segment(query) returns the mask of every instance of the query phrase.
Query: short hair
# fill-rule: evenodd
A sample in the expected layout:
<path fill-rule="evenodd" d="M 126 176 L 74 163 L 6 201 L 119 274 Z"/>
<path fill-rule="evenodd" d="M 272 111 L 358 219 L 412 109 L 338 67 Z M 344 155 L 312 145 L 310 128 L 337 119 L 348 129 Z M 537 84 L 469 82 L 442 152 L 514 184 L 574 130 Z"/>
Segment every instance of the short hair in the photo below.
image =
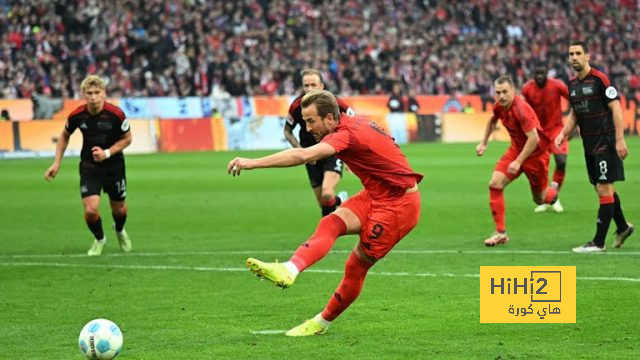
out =
<path fill-rule="evenodd" d="M 514 87 L 514 83 L 510 76 L 508 75 L 501 75 L 495 80 L 495 84 L 501 84 L 506 83 L 510 85 L 512 87 Z"/>
<path fill-rule="evenodd" d="M 303 96 L 301 103 L 301 108 L 306 108 L 314 104 L 315 104 L 319 116 L 323 118 L 329 113 L 333 114 L 333 118 L 338 121 L 340 117 L 340 111 L 339 106 L 335 97 L 331 92 L 324 90 L 312 90 Z"/>
<path fill-rule="evenodd" d="M 89 75 L 82 81 L 80 87 L 83 92 L 90 87 L 97 87 L 101 89 L 101 90 L 105 90 L 106 86 L 103 80 L 99 76 L 95 75 Z"/>
<path fill-rule="evenodd" d="M 548 64 L 547 61 L 540 59 L 535 59 L 533 63 L 533 69 L 542 67 L 547 68 L 548 68 Z"/>
<path fill-rule="evenodd" d="M 320 82 L 324 84 L 324 80 L 322 75 L 320 71 L 316 69 L 310 68 L 306 68 L 308 69 L 303 69 L 300 73 L 302 78 L 303 77 L 309 75 L 317 75 L 320 80 Z"/>
<path fill-rule="evenodd" d="M 589 51 L 587 45 L 585 41 L 577 40 L 575 41 L 573 41 L 570 46 L 580 46 L 582 47 L 585 54 L 589 53 Z"/>

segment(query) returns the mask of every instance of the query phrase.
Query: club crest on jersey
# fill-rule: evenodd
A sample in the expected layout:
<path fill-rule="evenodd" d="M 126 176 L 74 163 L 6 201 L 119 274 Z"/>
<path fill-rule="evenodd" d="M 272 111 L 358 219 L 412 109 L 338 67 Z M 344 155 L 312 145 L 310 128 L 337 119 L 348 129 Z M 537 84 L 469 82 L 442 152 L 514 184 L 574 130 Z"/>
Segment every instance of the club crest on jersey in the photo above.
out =
<path fill-rule="evenodd" d="M 593 89 L 590 87 L 584 87 L 583 86 L 582 91 L 584 95 L 589 95 L 593 94 Z"/>
<path fill-rule="evenodd" d="M 605 94 L 607 98 L 611 99 L 615 99 L 618 95 L 617 90 L 612 86 L 610 86 L 605 89 Z"/>

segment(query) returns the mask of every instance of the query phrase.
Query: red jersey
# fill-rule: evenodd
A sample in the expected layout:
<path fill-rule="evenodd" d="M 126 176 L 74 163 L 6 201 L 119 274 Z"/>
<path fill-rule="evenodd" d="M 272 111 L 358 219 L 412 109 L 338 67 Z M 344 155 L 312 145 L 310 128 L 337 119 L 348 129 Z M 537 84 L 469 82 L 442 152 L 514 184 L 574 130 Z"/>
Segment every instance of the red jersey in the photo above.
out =
<path fill-rule="evenodd" d="M 360 117 L 342 114 L 338 125 L 332 133 L 324 137 L 321 141 L 327 143 L 336 150 L 336 157 L 345 162 L 353 173 L 360 179 L 366 191 L 374 198 L 403 195 L 405 191 L 421 181 L 424 176 L 413 171 L 409 165 L 405 156 L 394 142 L 392 138 L 382 130 L 374 123 Z"/>
<path fill-rule="evenodd" d="M 546 135 L 550 138 L 556 135 L 563 126 L 562 117 L 561 96 L 568 100 L 568 87 L 562 81 L 552 78 L 548 78 L 544 87 L 540 88 L 534 80 L 528 81 L 522 89 L 522 95 L 534 110 L 539 120 L 541 126 Z"/>
<path fill-rule="evenodd" d="M 509 132 L 512 146 L 518 150 L 522 150 L 527 140 L 526 133 L 536 128 L 539 136 L 539 142 L 538 147 L 546 150 L 550 143 L 549 138 L 542 132 L 540 124 L 535 112 L 531 107 L 521 96 L 515 95 L 514 99 L 509 109 L 504 109 L 500 104 L 496 102 L 493 107 L 494 118 L 500 119 L 503 125 Z"/>

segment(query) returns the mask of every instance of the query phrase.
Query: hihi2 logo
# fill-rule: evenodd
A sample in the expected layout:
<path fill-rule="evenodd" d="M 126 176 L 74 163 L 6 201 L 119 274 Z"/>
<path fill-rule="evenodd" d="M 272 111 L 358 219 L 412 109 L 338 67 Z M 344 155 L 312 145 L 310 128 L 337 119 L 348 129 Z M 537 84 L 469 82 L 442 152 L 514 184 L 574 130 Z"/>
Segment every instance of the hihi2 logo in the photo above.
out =
<path fill-rule="evenodd" d="M 480 266 L 480 323 L 576 323 L 576 271 L 575 266 Z"/>

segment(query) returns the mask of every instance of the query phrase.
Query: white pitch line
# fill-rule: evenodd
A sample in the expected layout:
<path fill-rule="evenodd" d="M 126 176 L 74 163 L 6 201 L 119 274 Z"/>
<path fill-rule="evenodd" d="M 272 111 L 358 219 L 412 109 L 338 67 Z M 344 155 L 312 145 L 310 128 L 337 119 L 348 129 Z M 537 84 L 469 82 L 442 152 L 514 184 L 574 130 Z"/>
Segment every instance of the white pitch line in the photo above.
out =
<path fill-rule="evenodd" d="M 6 262 L 0 264 L 0 266 L 15 267 L 50 267 L 73 268 L 98 268 L 121 269 L 152 270 L 200 271 L 215 272 L 247 272 L 246 268 L 236 268 L 196 266 L 162 265 L 131 265 L 109 264 L 82 264 L 62 263 L 40 262 Z M 379 272 L 371 271 L 367 274 L 382 276 L 405 277 L 431 277 L 472 278 L 478 278 L 479 274 L 432 273 L 389 272 Z M 640 278 L 618 277 L 577 277 L 576 280 L 601 281 L 615 281 L 636 282 L 640 283 Z M 333 274 L 343 274 L 343 270 L 323 269 L 308 269 L 304 271 L 310 273 Z"/>
<path fill-rule="evenodd" d="M 255 330 L 250 332 L 253 334 L 258 335 L 268 335 L 281 334 L 286 333 L 287 330 Z"/>
<path fill-rule="evenodd" d="M 230 250 L 228 251 L 199 251 L 177 252 L 142 252 L 103 254 L 102 257 L 152 257 L 175 256 L 204 256 L 227 255 L 240 255 L 291 254 L 295 250 Z M 569 255 L 578 257 L 585 256 L 573 254 L 570 250 L 563 251 L 545 250 L 443 250 L 393 250 L 393 254 L 412 254 L 416 255 L 425 254 L 474 254 L 472 255 L 530 254 Z M 77 254 L 28 254 L 0 255 L 0 259 L 26 259 L 49 258 L 87 258 L 86 254 L 79 253 Z M 616 251 L 614 252 L 597 253 L 598 256 L 635 256 L 640 255 L 640 252 L 632 252 Z M 338 254 L 350 253 L 353 250 L 333 250 L 329 253 Z"/>

